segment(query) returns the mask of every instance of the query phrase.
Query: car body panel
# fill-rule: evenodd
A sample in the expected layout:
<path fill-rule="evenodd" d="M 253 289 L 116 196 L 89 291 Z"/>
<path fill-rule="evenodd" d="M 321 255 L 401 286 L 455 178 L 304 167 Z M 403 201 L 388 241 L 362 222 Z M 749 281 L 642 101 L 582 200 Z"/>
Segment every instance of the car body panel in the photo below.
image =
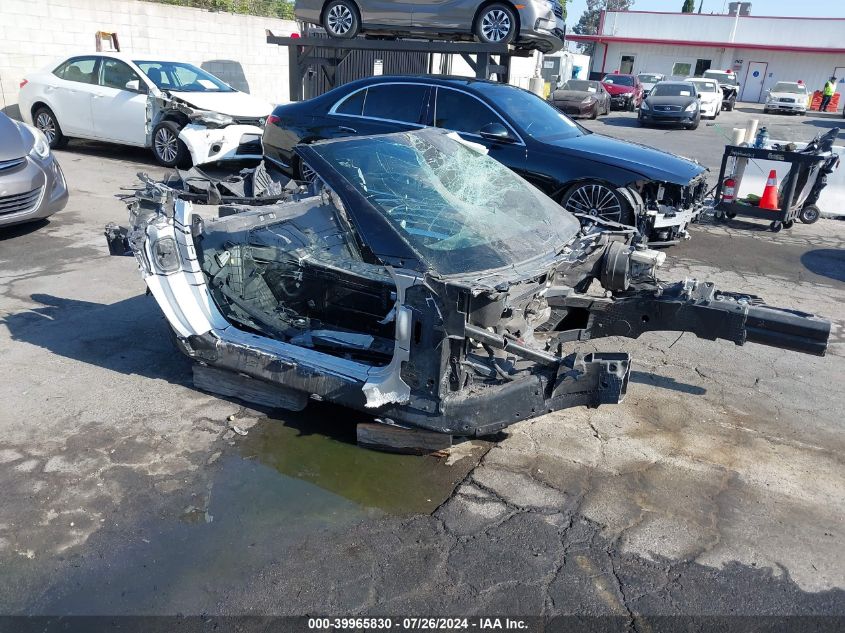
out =
<path fill-rule="evenodd" d="M 696 86 L 697 91 L 700 96 L 700 107 L 702 116 L 707 116 L 714 119 L 722 109 L 723 93 L 717 81 L 712 79 L 697 77 L 690 77 L 684 80 Z M 709 91 L 707 88 L 713 88 Z"/>
<path fill-rule="evenodd" d="M 549 101 L 556 107 L 565 113 L 570 115 L 585 116 L 593 114 L 602 114 L 610 110 L 610 95 L 599 81 L 591 81 L 573 80 L 577 83 L 565 82 L 562 86 L 552 92 L 549 97 Z M 576 89 L 571 86 L 580 86 L 587 83 L 587 89 Z"/>
<path fill-rule="evenodd" d="M 611 97 L 611 104 L 616 107 L 633 109 L 638 108 L 643 98 L 643 87 L 636 75 L 616 73 L 606 74 L 602 79 L 601 82 Z M 632 85 L 627 85 L 628 81 Z"/>
<path fill-rule="evenodd" d="M 658 73 L 638 73 L 637 77 L 639 79 L 643 89 L 643 97 L 645 98 L 657 83 L 666 79 L 665 75 Z"/>
<path fill-rule="evenodd" d="M 658 83 L 642 104 L 637 118 L 644 123 L 692 126 L 697 124 L 701 115 L 700 101 L 695 85 L 689 82 L 667 81 Z M 660 94 L 663 90 L 674 92 L 685 92 L 689 94 Z"/>
<path fill-rule="evenodd" d="M 738 98 L 740 88 L 741 88 L 736 75 L 733 71 L 729 70 L 722 71 L 713 69 L 714 70 L 708 70 L 703 73 L 703 77 L 713 79 L 718 82 L 723 93 L 723 108 L 732 108 Z"/>
<path fill-rule="evenodd" d="M 161 120 L 170 119 L 182 126 L 190 123 L 204 125 L 202 117 L 206 113 L 213 113 L 234 117 L 234 124 L 250 124 L 254 127 L 249 133 L 253 136 L 262 134 L 260 124 L 273 108 L 267 102 L 236 90 L 203 92 L 159 89 L 134 60 L 145 56 L 103 52 L 92 54 L 67 57 L 54 62 L 41 71 L 27 75 L 19 97 L 22 116 L 26 122 L 31 122 L 37 104 L 44 104 L 52 110 L 65 136 L 107 141 L 142 147 L 151 147 L 154 128 Z M 104 60 L 120 60 L 139 78 L 138 90 L 121 89 L 104 85 L 102 69 Z M 59 78 L 53 71 L 61 67 L 69 60 L 88 57 L 97 59 L 97 64 L 92 72 L 97 83 L 84 83 Z M 208 155 L 212 148 L 214 141 L 205 148 L 191 150 L 192 160 L 198 155 Z M 206 125 L 212 130 L 220 125 Z M 230 139 L 234 132 L 226 135 Z"/>
<path fill-rule="evenodd" d="M 34 148 L 39 132 L 30 126 L 13 121 L 0 112 L 0 227 L 43 219 L 61 210 L 67 204 L 68 190 L 64 175 L 54 155 L 48 148 L 46 158 L 36 154 Z M 47 142 L 42 139 L 45 149 Z"/>
<path fill-rule="evenodd" d="M 383 34 L 392 36 L 405 34 L 448 39 L 472 39 L 476 16 L 485 3 L 474 0 L 436 0 L 424 4 L 402 0 L 398 2 L 386 2 L 382 0 L 355 0 L 361 19 L 361 30 L 365 33 Z M 558 1 L 528 0 L 515 6 L 509 3 L 518 17 L 520 27 L 516 40 L 518 46 L 550 53 L 562 49 L 565 29 L 562 9 Z M 296 20 L 315 25 L 321 25 L 325 0 L 296 0 L 295 9 Z"/>
<path fill-rule="evenodd" d="M 629 246 L 630 235 L 600 224 L 584 227 L 522 179 L 452 133 L 429 129 L 416 132 L 335 140 L 300 146 L 296 149 L 319 175 L 313 189 L 290 188 L 290 197 L 245 199 L 236 213 L 203 219 L 187 197 L 198 200 L 195 179 L 158 183 L 148 178 L 130 203 L 130 226 L 121 232 L 107 226 L 110 252 L 130 253 L 173 330 L 178 349 L 196 362 L 195 384 L 213 392 L 250 399 L 252 393 L 276 394 L 286 408 L 302 409 L 310 399 L 326 400 L 379 416 L 383 420 L 453 435 L 478 436 L 493 433 L 515 422 L 572 406 L 597 406 L 620 402 L 627 390 L 632 360 L 624 352 L 584 353 L 577 351 L 586 340 L 608 336 L 635 338 L 648 331 L 687 331 L 705 339 L 760 343 L 818 355 L 826 353 L 831 324 L 808 314 L 766 306 L 757 298 L 717 290 L 713 284 L 689 280 L 667 284 L 655 278 L 663 253 Z M 234 391 L 215 383 L 214 376 L 226 376 L 246 386 Z M 490 257 L 509 265 L 484 269 Z M 585 292 L 596 282 L 606 290 L 603 294 Z M 563 344 L 576 351 L 564 357 Z M 209 179 L 200 189 L 218 186 Z"/>
<path fill-rule="evenodd" d="M 272 107 L 268 102 L 238 91 L 223 93 L 214 93 L 184 92 L 170 89 L 170 94 L 199 109 L 215 112 L 239 118 L 264 118 L 272 111 Z"/>
<path fill-rule="evenodd" d="M 454 91 L 465 95 L 466 112 L 473 108 L 473 119 L 479 123 L 501 123 L 512 137 L 506 142 L 455 129 L 466 140 L 483 145 L 490 154 L 557 200 L 575 183 L 593 180 L 618 188 L 640 187 L 636 183 L 653 180 L 683 188 L 704 179 L 706 170 L 694 162 L 653 149 L 592 133 L 553 109 L 560 122 L 562 134 L 547 138 L 532 138 L 533 116 L 500 107 L 494 100 L 496 94 L 536 100 L 551 110 L 552 106 L 539 97 L 515 87 L 462 77 L 426 76 L 390 77 L 385 76 L 365 79 L 352 82 L 311 100 L 277 107 L 264 131 L 263 140 L 265 156 L 298 177 L 294 147 L 299 143 L 310 143 L 321 139 L 382 133 L 419 128 L 423 125 L 368 119 L 362 116 L 349 116 L 338 112 L 339 105 L 352 94 L 373 86 L 388 84 L 398 91 L 402 84 L 419 84 L 434 89 L 434 96 L 428 94 L 429 106 L 424 123 L 435 123 L 437 103 L 441 91 Z M 650 206 L 661 215 L 669 211 L 656 203 Z M 639 203 L 634 199 L 632 204 L 636 216 Z M 677 224 L 680 233 L 687 225 Z M 696 197 L 702 193 L 695 184 Z M 695 205 L 700 212 L 703 200 Z"/>
<path fill-rule="evenodd" d="M 809 95 L 803 83 L 797 82 L 778 82 L 771 90 L 767 91 L 766 101 L 764 103 L 764 110 L 773 111 L 780 111 L 798 113 L 803 113 L 807 111 L 808 107 Z M 785 83 L 791 90 L 783 89 L 779 90 Z"/>

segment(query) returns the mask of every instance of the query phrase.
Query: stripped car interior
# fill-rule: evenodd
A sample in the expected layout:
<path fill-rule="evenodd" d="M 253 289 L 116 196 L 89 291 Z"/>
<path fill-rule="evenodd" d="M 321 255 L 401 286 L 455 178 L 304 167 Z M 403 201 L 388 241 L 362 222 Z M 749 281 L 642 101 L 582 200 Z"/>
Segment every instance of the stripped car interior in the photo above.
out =
<path fill-rule="evenodd" d="M 142 275 L 175 334 L 177 345 L 206 376 L 237 376 L 250 387 L 228 394 L 249 400 L 249 393 L 275 392 L 278 405 L 299 411 L 312 399 L 330 401 L 408 426 L 459 436 L 487 435 L 518 421 L 573 406 L 619 403 L 627 390 L 632 361 L 625 351 L 579 351 L 584 340 L 615 336 L 635 338 L 651 330 L 687 331 L 706 339 L 758 343 L 815 355 L 825 354 L 831 323 L 802 312 L 766 306 L 758 297 L 718 290 L 712 283 L 691 279 L 670 283 L 658 281 L 656 271 L 666 254 L 635 245 L 636 229 L 597 220 L 585 226 L 539 190 L 488 155 L 485 149 L 437 129 L 326 141 L 297 147 L 298 156 L 319 176 L 307 189 L 268 173 L 263 166 L 228 180 L 200 174 L 159 182 L 150 179 L 129 199 L 130 226 L 106 228 L 112 251 L 135 255 Z"/>

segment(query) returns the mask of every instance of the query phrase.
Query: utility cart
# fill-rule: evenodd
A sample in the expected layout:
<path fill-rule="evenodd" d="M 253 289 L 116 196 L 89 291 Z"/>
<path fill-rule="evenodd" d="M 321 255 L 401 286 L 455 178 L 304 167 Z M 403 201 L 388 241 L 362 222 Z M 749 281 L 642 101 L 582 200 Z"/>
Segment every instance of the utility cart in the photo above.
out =
<path fill-rule="evenodd" d="M 714 212 L 717 221 L 726 221 L 737 216 L 743 216 L 770 220 L 770 230 L 778 232 L 783 228 L 791 229 L 797 219 L 807 223 L 815 222 L 820 215 L 815 203 L 826 184 L 826 177 L 839 165 L 839 157 L 830 150 L 839 132 L 837 127 L 826 133 L 815 138 L 802 149 L 798 150 L 794 144 L 774 144 L 766 148 L 730 145 L 726 146 L 716 187 Z M 747 196 L 742 199 L 738 197 L 749 160 L 758 165 L 764 160 L 780 175 L 777 199 L 779 208 L 771 209 L 759 207 L 760 196 Z"/>

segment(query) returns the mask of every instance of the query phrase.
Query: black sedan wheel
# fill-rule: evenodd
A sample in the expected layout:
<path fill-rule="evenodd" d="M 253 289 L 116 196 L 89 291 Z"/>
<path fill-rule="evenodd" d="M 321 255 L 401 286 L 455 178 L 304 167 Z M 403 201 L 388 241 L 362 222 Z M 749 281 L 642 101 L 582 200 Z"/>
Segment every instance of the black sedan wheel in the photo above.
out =
<path fill-rule="evenodd" d="M 327 5 L 324 11 L 323 18 L 323 26 L 329 35 L 336 38 L 351 39 L 357 36 L 360 30 L 360 21 L 356 6 L 349 0 L 334 0 Z"/>
<path fill-rule="evenodd" d="M 52 110 L 46 107 L 40 107 L 34 114 L 33 120 L 36 128 L 40 130 L 46 138 L 50 147 L 54 149 L 63 147 L 67 144 L 68 140 L 63 134 L 58 122 Z"/>
<path fill-rule="evenodd" d="M 629 225 L 633 223 L 633 218 L 629 207 L 617 192 L 603 184 L 595 182 L 578 183 L 570 188 L 561 199 L 561 206 L 569 212 L 592 216 Z"/>
<path fill-rule="evenodd" d="M 594 105 L 592 110 L 590 114 L 590 119 L 594 120 L 598 117 L 599 111 L 599 105 L 597 101 Z"/>
<path fill-rule="evenodd" d="M 516 17 L 512 9 L 508 5 L 496 3 L 484 8 L 476 20 L 475 33 L 479 41 L 486 43 L 510 43 L 515 39 L 517 28 Z"/>

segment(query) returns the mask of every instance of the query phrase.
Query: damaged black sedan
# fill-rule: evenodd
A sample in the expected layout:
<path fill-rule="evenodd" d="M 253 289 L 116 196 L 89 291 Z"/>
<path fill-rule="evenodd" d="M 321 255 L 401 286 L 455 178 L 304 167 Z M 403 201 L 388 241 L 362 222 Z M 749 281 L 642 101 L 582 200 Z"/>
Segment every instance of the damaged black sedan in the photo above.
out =
<path fill-rule="evenodd" d="M 688 331 L 707 339 L 759 343 L 816 355 L 826 353 L 830 322 L 799 312 L 766 306 L 756 297 L 720 291 L 708 282 L 659 283 L 654 273 L 665 254 L 631 245 L 633 229 L 599 221 L 586 228 L 547 196 L 471 143 L 441 131 L 429 130 L 328 141 L 297 147 L 298 156 L 319 175 L 313 195 L 276 187 L 269 195 L 258 188 L 250 198 L 215 199 L 222 217 L 202 217 L 196 202 L 209 202 L 194 191 L 151 181 L 132 199 L 125 241 L 138 260 L 143 277 L 174 331 L 180 350 L 195 360 L 199 386 L 215 382 L 215 391 L 263 402 L 272 393 L 277 405 L 300 410 L 311 399 L 331 401 L 409 426 L 465 437 L 489 434 L 518 421 L 569 407 L 618 403 L 626 392 L 632 360 L 623 352 L 578 353 L 579 341 L 608 336 L 635 337 L 652 330 Z"/>

